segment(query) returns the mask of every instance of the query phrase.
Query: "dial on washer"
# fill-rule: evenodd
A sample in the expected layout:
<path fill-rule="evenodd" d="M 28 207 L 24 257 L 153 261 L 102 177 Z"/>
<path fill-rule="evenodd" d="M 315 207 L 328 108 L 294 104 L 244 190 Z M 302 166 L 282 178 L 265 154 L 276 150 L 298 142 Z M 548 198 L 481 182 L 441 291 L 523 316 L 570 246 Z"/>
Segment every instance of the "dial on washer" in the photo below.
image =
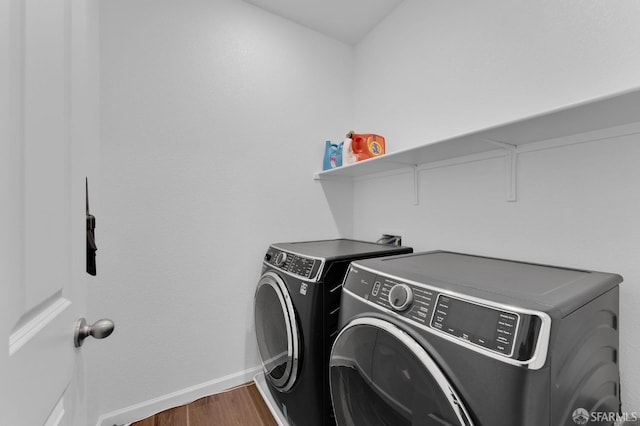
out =
<path fill-rule="evenodd" d="M 287 254 L 284 252 L 279 252 L 276 257 L 275 262 L 276 266 L 280 266 L 284 265 L 287 258 Z"/>
<path fill-rule="evenodd" d="M 412 291 L 410 287 L 404 284 L 397 284 L 392 287 L 389 293 L 388 299 L 390 304 L 392 308 L 398 311 L 402 311 L 408 308 L 411 304 L 413 300 L 413 295 Z"/>

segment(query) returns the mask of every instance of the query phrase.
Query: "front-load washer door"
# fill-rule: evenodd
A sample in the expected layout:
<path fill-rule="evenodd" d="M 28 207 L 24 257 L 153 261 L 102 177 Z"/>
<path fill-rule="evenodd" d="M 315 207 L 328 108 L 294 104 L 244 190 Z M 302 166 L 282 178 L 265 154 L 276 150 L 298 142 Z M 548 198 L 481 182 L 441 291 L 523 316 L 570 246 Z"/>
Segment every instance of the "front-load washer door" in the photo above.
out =
<path fill-rule="evenodd" d="M 254 304 L 254 317 L 257 342 L 266 378 L 276 389 L 285 392 L 291 389 L 298 374 L 300 340 L 295 313 L 289 293 L 282 278 L 272 272 L 267 272 L 262 275 L 256 290 Z"/>
<path fill-rule="evenodd" d="M 448 425 L 473 426 L 469 413 L 453 387 L 430 356 L 412 337 L 389 322 L 374 318 L 360 318 L 350 322 L 342 329 L 333 345 L 330 361 L 330 381 L 331 395 L 336 419 L 338 426 L 443 426 Z"/>

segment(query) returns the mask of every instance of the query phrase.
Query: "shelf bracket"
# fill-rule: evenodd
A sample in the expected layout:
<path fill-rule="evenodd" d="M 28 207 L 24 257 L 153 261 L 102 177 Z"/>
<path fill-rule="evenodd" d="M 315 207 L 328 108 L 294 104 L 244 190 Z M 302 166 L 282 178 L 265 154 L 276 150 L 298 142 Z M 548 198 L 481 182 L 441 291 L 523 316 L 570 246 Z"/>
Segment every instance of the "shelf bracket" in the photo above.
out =
<path fill-rule="evenodd" d="M 486 139 L 482 139 L 483 141 L 500 147 L 504 149 L 506 154 L 505 157 L 506 165 L 505 163 L 506 177 L 506 200 L 509 202 L 513 202 L 517 201 L 517 169 L 518 149 L 517 145 Z"/>

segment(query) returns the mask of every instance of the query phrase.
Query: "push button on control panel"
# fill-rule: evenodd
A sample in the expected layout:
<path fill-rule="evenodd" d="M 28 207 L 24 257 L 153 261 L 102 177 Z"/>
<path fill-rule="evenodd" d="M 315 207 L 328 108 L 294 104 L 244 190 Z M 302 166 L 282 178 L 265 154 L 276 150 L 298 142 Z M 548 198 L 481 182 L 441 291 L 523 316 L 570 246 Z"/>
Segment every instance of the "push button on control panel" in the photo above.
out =
<path fill-rule="evenodd" d="M 376 281 L 373 286 L 371 294 L 375 297 L 376 296 L 378 296 L 380 289 L 381 285 L 380 281 Z"/>

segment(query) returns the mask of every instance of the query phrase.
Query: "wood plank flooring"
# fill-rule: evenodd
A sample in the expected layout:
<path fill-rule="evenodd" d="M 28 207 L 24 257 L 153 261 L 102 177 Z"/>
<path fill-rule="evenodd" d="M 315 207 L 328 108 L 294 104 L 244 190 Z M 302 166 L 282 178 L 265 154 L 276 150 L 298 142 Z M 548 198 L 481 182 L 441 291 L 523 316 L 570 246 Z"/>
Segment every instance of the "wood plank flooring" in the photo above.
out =
<path fill-rule="evenodd" d="M 278 426 L 266 405 L 254 383 L 248 383 L 224 392 L 199 399 L 189 404 L 167 410 L 146 419 L 134 423 L 130 426 Z"/>

